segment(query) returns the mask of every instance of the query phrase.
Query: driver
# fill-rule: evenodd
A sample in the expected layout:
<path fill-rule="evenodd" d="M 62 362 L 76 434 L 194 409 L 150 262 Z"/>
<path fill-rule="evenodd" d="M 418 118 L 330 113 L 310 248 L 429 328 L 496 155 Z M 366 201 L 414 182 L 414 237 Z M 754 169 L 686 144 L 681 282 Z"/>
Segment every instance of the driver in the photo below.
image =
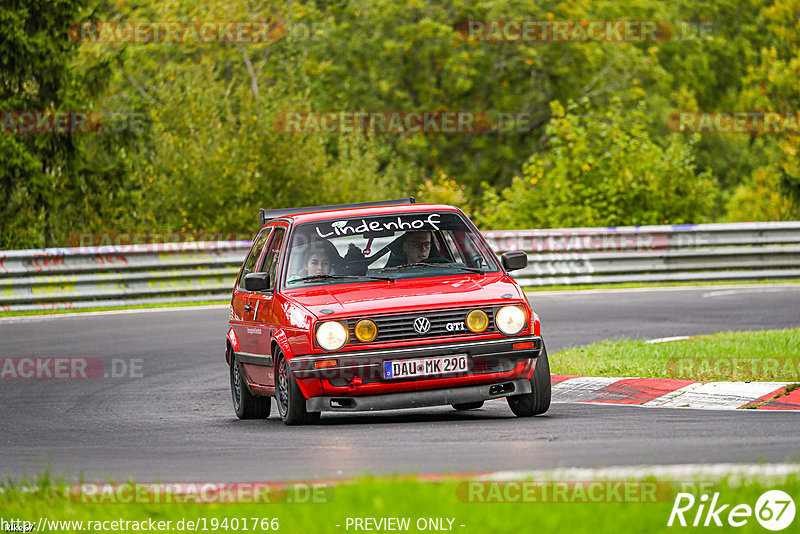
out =
<path fill-rule="evenodd" d="M 406 233 L 403 238 L 402 249 L 406 257 L 406 263 L 411 264 L 423 262 L 429 258 L 432 243 L 430 231 L 416 231 Z"/>

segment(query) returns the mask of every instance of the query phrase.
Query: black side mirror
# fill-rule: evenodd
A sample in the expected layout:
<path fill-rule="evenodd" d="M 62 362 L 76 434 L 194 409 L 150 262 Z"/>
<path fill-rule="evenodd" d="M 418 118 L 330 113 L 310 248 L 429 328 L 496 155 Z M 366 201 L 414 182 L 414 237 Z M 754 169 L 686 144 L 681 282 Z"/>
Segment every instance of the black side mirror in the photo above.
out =
<path fill-rule="evenodd" d="M 501 260 L 502 264 L 507 271 L 519 270 L 527 267 L 527 254 L 522 251 L 509 251 L 511 252 L 506 252 L 501 255 Z"/>
<path fill-rule="evenodd" d="M 245 289 L 248 291 L 261 291 L 269 288 L 270 283 L 269 278 L 269 274 L 264 272 L 252 273 L 245 275 L 244 282 Z"/>

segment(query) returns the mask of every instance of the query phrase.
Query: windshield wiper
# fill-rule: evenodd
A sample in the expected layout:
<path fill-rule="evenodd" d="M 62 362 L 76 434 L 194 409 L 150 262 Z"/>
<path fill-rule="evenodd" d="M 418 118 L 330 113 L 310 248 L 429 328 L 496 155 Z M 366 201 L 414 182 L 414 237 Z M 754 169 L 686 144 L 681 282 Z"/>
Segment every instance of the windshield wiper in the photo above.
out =
<path fill-rule="evenodd" d="M 452 266 L 447 266 L 450 267 L 457 268 L 468 272 L 477 273 L 483 275 L 487 273 L 483 270 L 479 268 L 475 268 L 466 266 L 456 265 L 450 265 Z"/>
<path fill-rule="evenodd" d="M 484 274 L 486 273 L 481 269 L 458 265 L 443 263 L 432 263 L 418 262 L 416 263 L 408 264 L 392 267 L 384 268 L 383 271 L 396 270 L 401 270 L 416 267 L 439 267 L 460 269 L 469 272 Z"/>
<path fill-rule="evenodd" d="M 314 280 L 339 279 L 364 278 L 382 281 L 394 281 L 394 279 L 390 277 L 381 277 L 369 275 L 342 275 L 321 274 L 317 275 L 308 276 L 288 281 L 287 283 L 292 284 L 305 281 Z"/>

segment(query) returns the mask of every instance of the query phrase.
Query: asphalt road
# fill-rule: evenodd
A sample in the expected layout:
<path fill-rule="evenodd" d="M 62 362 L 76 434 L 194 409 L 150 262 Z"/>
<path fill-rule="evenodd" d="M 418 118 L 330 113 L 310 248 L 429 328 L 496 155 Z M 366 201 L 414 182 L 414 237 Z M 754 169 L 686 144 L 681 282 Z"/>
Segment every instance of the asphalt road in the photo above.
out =
<path fill-rule="evenodd" d="M 800 425 L 796 413 L 757 413 L 554 403 L 547 415 L 531 419 L 515 419 L 506 404 L 495 400 L 476 412 L 458 413 L 447 407 L 375 414 L 324 415 L 320 426 L 286 428 L 275 415 L 265 421 L 239 421 L 232 412 L 226 367 L 222 355 L 227 317 L 227 309 L 196 310 L 178 309 L 166 312 L 0 321 L 0 358 L 74 356 L 102 359 L 106 373 L 115 370 L 127 376 L 80 380 L 0 380 L 0 476 L 38 475 L 48 468 L 71 479 L 83 474 L 87 480 L 116 479 L 191 481 L 277 480 L 293 478 L 344 477 L 362 474 L 453 472 L 627 465 L 778 461 L 800 461 Z M 530 298 L 543 321 L 543 332 L 551 354 L 561 348 L 613 337 L 649 338 L 733 330 L 800 326 L 800 285 L 569 293 L 533 293 Z"/>

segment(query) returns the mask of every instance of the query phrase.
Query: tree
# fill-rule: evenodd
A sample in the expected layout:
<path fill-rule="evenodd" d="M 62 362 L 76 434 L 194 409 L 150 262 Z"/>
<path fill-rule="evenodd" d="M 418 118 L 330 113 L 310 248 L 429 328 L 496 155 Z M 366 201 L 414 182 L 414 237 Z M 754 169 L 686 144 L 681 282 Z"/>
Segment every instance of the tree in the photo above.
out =
<path fill-rule="evenodd" d="M 48 113 L 63 112 L 91 113 L 93 100 L 105 87 L 113 57 L 79 68 L 72 66 L 79 46 L 68 38 L 68 26 L 84 17 L 89 0 L 63 0 L 56 2 L 41 0 L 7 0 L 0 14 L 0 24 L 4 28 L 0 42 L 0 112 L 4 112 L 4 133 L 0 135 L 0 189 L 4 204 L 0 214 L 0 244 L 2 248 L 46 246 L 64 241 L 67 232 L 101 216 L 102 211 L 96 203 L 104 196 L 99 192 L 113 190 L 116 162 L 104 167 L 93 164 L 94 156 L 86 152 L 91 135 L 79 133 L 18 133 L 20 112 Z"/>
<path fill-rule="evenodd" d="M 84 52 L 102 55 L 121 49 L 121 61 L 102 105 L 143 114 L 143 140 L 120 157 L 130 176 L 132 204 L 118 203 L 119 214 L 112 229 L 128 232 L 253 232 L 257 218 L 258 209 L 353 202 L 403 196 L 408 190 L 398 164 L 379 160 L 376 138 L 357 134 L 332 136 L 286 133 L 277 126 L 277 116 L 288 111 L 309 111 L 310 105 L 302 87 L 297 87 L 298 77 L 290 72 L 305 45 L 293 34 L 269 43 L 196 43 L 188 41 L 172 44 L 93 45 Z M 121 5 L 108 16 L 128 20 L 169 21 L 252 21 L 279 20 L 291 30 L 291 20 L 280 4 L 258 5 L 247 2 L 213 2 L 201 4 L 185 1 L 172 3 L 149 3 L 133 6 Z"/>
<path fill-rule="evenodd" d="M 499 192 L 490 188 L 486 193 L 479 220 L 485 228 L 538 228 L 695 223 L 710 220 L 713 215 L 717 192 L 713 178 L 708 171 L 697 172 L 693 163 L 693 141 L 686 142 L 680 135 L 673 135 L 664 147 L 652 140 L 645 130 L 645 107 L 642 101 L 626 102 L 617 98 L 609 109 L 594 109 L 586 103 L 569 102 L 565 108 L 558 102 L 552 103 L 553 117 L 547 128 L 549 150 L 532 156 L 523 167 L 522 175 L 515 178 L 510 187 Z"/>

